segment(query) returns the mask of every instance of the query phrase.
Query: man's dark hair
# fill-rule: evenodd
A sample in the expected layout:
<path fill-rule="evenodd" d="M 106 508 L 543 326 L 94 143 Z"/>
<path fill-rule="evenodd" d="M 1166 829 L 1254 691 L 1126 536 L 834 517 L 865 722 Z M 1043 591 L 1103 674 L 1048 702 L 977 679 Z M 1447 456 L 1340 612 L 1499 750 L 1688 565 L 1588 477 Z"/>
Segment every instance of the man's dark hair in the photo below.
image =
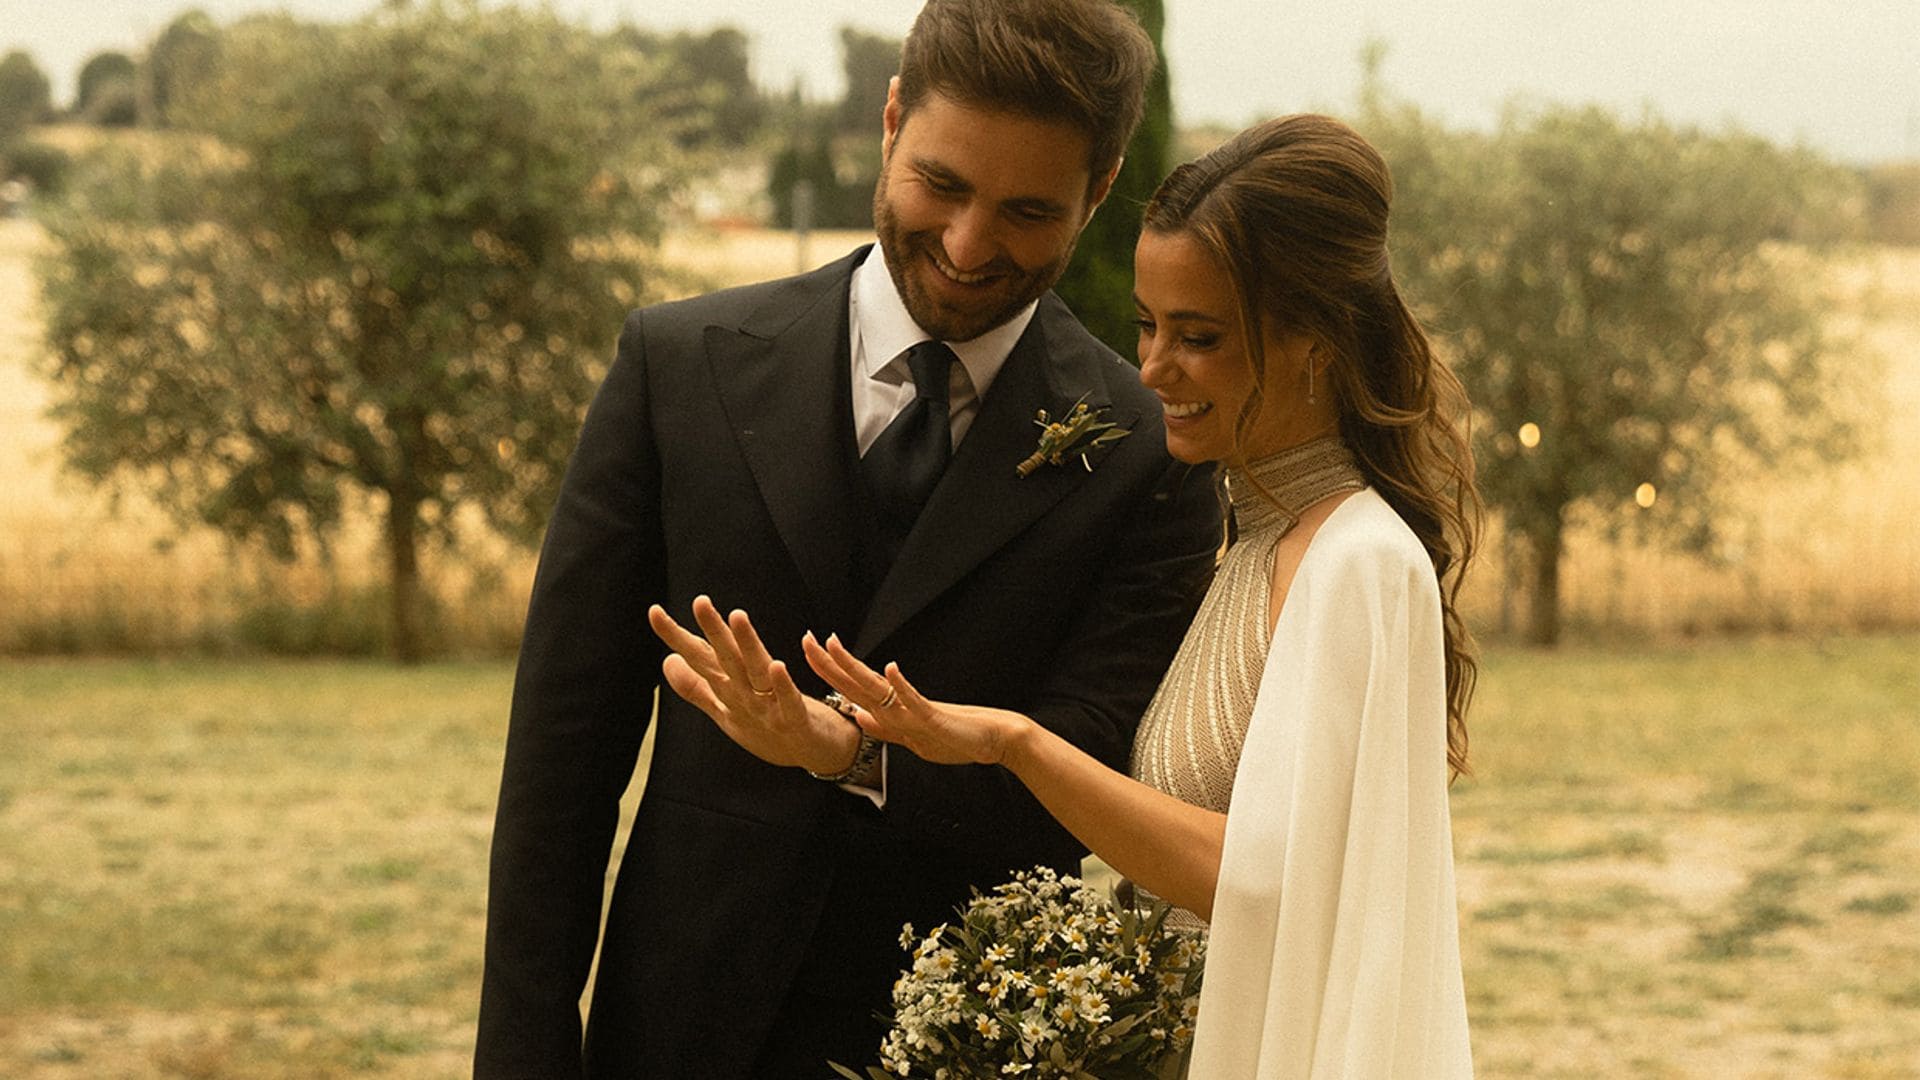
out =
<path fill-rule="evenodd" d="M 902 124 L 929 93 L 938 93 L 970 107 L 995 109 L 1066 123 L 1088 135 L 1091 144 L 1088 164 L 1094 184 L 1118 163 L 1142 115 L 1145 86 L 1157 61 L 1151 40 L 1128 11 L 1111 0 L 928 0 L 916 19 L 902 49 L 898 88 Z"/>

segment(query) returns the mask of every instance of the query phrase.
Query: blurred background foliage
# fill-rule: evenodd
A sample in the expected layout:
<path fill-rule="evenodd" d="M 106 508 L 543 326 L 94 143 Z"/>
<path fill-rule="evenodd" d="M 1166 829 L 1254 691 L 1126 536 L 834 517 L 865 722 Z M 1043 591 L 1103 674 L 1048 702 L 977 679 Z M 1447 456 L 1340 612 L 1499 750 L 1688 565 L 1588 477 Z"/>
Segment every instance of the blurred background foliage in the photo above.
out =
<path fill-rule="evenodd" d="M 1075 257 L 1056 289 L 1090 330 L 1129 362 L 1136 361 L 1137 318 L 1132 289 L 1133 254 L 1145 205 L 1162 178 L 1178 163 L 1173 156 L 1174 123 L 1169 74 L 1164 64 L 1157 68 L 1148 86 L 1143 120 L 1129 145 L 1119 173 L 1101 211 L 1097 212 L 1081 236 Z M 1132 10 L 1159 49 L 1163 43 L 1165 12 L 1162 0 L 1122 0 Z"/>
<path fill-rule="evenodd" d="M 44 123 L 53 118 L 50 81 L 28 52 L 12 49 L 0 58 L 0 138 L 13 138 L 29 125 Z"/>
<path fill-rule="evenodd" d="M 447 539 L 463 506 L 477 508 L 491 528 L 522 543 L 536 542 L 576 432 L 626 309 L 652 297 L 650 259 L 665 193 L 686 178 L 672 148 L 697 125 L 696 91 L 642 41 L 590 34 L 544 13 L 412 8 L 339 27 L 260 17 L 233 26 L 194 76 L 170 87 L 169 124 L 190 136 L 145 153 L 105 153 L 75 172 L 68 194 L 43 215 L 50 243 L 41 263 L 47 334 L 67 464 L 92 479 L 135 486 L 181 517 L 292 557 L 302 542 L 323 542 L 340 523 L 345 497 L 357 488 L 381 496 L 396 655 L 416 660 L 427 648 L 418 550 L 431 533 Z M 639 87 L 666 82 L 658 114 L 635 106 Z"/>
<path fill-rule="evenodd" d="M 453 2 L 396 4 L 349 24 L 181 12 L 138 54 L 103 51 L 84 62 L 71 103 L 52 102 L 47 77 L 23 51 L 0 58 L 0 201 L 29 210 L 46 233 L 37 262 L 46 377 L 70 470 L 247 551 L 327 562 L 356 518 L 375 520 L 389 601 L 378 632 L 306 634 L 415 657 L 450 648 L 512 648 L 511 629 L 449 635 L 450 610 L 480 592 L 519 589 L 576 430 L 626 308 L 716 283 L 670 269 L 660 247 L 675 236 L 723 237 L 754 228 L 868 231 L 882 108 L 900 42 L 847 27 L 839 34 L 847 90 L 834 102 L 753 82 L 747 35 L 735 27 L 665 33 L 629 23 L 600 31 L 535 10 Z M 1878 431 L 1878 357 L 1828 316 L 1835 263 L 1873 245 L 1920 245 L 1920 162 L 1843 166 L 1807 150 L 1574 105 L 1513 106 L 1494 131 L 1457 130 L 1391 93 L 1374 45 L 1350 119 L 1379 144 L 1397 175 L 1395 269 L 1472 391 L 1481 481 L 1495 515 L 1500 629 L 1545 644 L 1562 636 L 1568 537 L 1593 533 L 1724 564 L 1738 561 L 1754 507 L 1729 495 L 1745 480 L 1843 460 Z M 1230 133 L 1177 126 L 1163 69 L 1113 192 L 1084 235 L 1060 291 L 1101 338 L 1132 358 L 1131 256 L 1141 205 L 1170 166 Z M 88 639 L 140 643 L 144 631 L 106 617 L 96 627 L 12 633 L 0 648 L 85 649 Z M 315 612 L 367 611 L 366 587 L 337 579 L 306 605 Z M 240 603 L 234 626 L 286 626 L 290 601 Z M 421 569 L 435 552 L 470 567 L 463 593 Z M 1166 17 L 1160 0 L 1124 0 L 1158 40 Z M 301 633 L 249 634 L 276 650 Z"/>
<path fill-rule="evenodd" d="M 901 41 L 845 26 L 840 32 L 842 66 L 847 89 L 840 102 L 810 102 L 797 85 L 784 97 L 773 123 L 779 141 L 771 160 L 767 189 L 772 202 L 772 223 L 781 228 L 870 229 L 872 196 L 881 166 L 880 138 L 889 82 L 898 67 Z"/>
<path fill-rule="evenodd" d="M 1781 149 L 1755 137 L 1675 128 L 1653 115 L 1628 120 L 1591 106 L 1512 107 L 1490 135 L 1450 131 L 1383 87 L 1378 48 L 1369 54 L 1358 123 L 1392 165 L 1396 186 L 1392 245 L 1400 284 L 1420 303 L 1473 400 L 1480 490 L 1514 539 L 1531 600 L 1524 633 L 1532 643 L 1551 645 L 1560 637 L 1559 579 L 1567 531 L 1577 517 L 1708 555 L 1720 547 L 1733 477 L 1845 459 L 1854 453 L 1879 370 L 1861 351 L 1833 338 L 1826 325 L 1822 267 L 1829 254 L 1863 235 L 1861 178 L 1804 150 Z M 1666 513 L 1642 514 L 1664 498 Z"/>

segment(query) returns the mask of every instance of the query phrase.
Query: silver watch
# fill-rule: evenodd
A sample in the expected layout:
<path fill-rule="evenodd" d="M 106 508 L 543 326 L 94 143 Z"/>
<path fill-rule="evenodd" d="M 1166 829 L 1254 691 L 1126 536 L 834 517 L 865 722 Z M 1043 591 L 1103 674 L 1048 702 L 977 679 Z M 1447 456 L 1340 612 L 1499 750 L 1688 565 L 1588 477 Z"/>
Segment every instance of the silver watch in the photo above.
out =
<path fill-rule="evenodd" d="M 847 718 L 859 732 L 859 741 L 853 761 L 842 771 L 835 773 L 821 773 L 808 770 L 809 775 L 818 780 L 833 783 L 843 783 L 865 772 L 879 756 L 883 743 L 862 730 L 854 718 L 855 706 L 837 691 L 830 691 L 821 699 L 824 703 Z"/>

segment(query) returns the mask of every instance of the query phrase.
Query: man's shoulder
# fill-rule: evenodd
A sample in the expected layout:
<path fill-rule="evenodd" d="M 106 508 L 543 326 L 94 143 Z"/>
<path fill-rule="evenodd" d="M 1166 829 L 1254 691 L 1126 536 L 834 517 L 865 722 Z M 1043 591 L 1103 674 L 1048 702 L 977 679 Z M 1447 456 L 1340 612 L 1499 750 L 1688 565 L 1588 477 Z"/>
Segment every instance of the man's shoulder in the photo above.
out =
<path fill-rule="evenodd" d="M 1041 298 L 1034 318 L 1044 336 L 1049 362 L 1067 379 L 1078 378 L 1094 385 L 1083 387 L 1112 402 L 1130 407 L 1145 407 L 1155 396 L 1141 385 L 1137 369 L 1087 329 L 1057 295 L 1050 292 Z"/>
<path fill-rule="evenodd" d="M 813 270 L 782 278 L 736 286 L 660 303 L 633 311 L 628 318 L 629 327 L 644 323 L 649 328 L 687 327 L 696 329 L 711 325 L 750 329 L 758 326 L 777 330 L 777 323 L 794 317 L 811 305 L 837 298 L 844 302 L 852 271 L 865 251 L 865 247 Z"/>

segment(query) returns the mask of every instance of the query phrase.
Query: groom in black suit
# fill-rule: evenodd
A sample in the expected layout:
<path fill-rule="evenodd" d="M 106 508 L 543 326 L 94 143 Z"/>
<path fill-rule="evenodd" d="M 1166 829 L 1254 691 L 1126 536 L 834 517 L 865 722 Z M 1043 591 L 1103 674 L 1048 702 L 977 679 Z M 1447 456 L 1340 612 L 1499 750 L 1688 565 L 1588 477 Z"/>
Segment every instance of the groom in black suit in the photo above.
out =
<path fill-rule="evenodd" d="M 904 922 L 928 929 L 969 896 L 1039 862 L 1072 872 L 1084 853 L 1002 769 L 931 767 L 896 748 L 883 755 L 825 703 L 798 653 L 803 632 L 836 633 L 870 663 L 898 660 L 927 694 L 1023 710 L 1116 767 L 1201 595 L 1220 535 L 1212 477 L 1167 458 L 1158 400 L 1048 292 L 1118 167 L 1155 57 L 1139 26 L 1108 0 L 929 0 L 910 33 L 884 115 L 883 174 L 874 198 L 878 244 L 805 275 L 634 312 L 586 422 L 543 548 L 517 676 L 492 856 L 485 971 L 475 1072 L 479 1077 L 809 1078 L 876 1060 Z M 695 707 L 661 686 L 662 649 L 645 616 L 655 602 L 685 624 L 698 596 L 750 612 L 767 646 L 798 678 L 810 736 L 778 767 L 743 752 Z M 1058 419 L 1080 401 L 1129 434 L 1088 454 L 1016 472 L 1036 447 L 1038 410 Z M 620 800 L 659 693 L 655 751 L 601 935 L 601 892 Z M 598 940 L 600 953 L 584 1047 L 577 1005 Z"/>

